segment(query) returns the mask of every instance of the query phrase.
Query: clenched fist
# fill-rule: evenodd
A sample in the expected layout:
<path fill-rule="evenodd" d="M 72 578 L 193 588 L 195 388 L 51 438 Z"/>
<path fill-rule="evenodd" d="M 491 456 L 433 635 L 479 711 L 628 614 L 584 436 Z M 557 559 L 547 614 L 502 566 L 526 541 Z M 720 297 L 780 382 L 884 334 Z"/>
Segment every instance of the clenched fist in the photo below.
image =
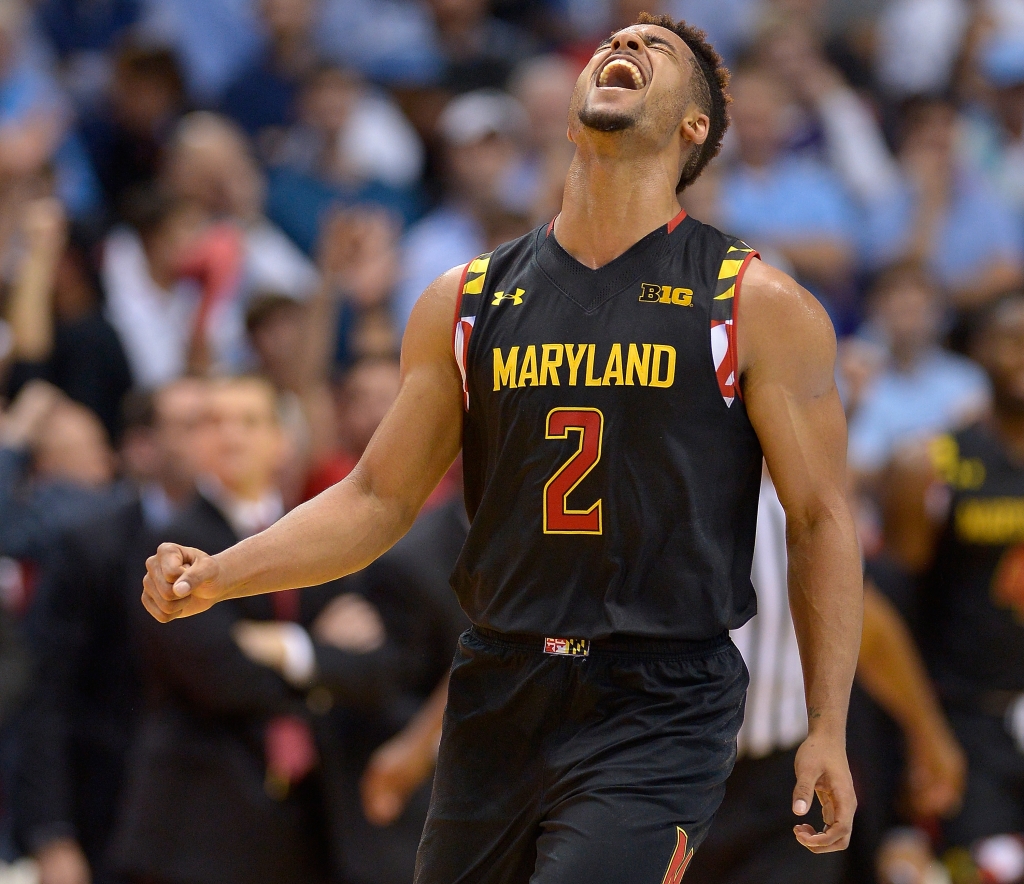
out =
<path fill-rule="evenodd" d="M 142 603 L 154 618 L 163 623 L 182 617 L 191 616 L 207 610 L 225 597 L 224 589 L 221 584 L 219 564 L 213 557 L 197 549 L 164 542 L 159 546 L 156 554 L 147 560 L 147 573 L 143 581 Z"/>

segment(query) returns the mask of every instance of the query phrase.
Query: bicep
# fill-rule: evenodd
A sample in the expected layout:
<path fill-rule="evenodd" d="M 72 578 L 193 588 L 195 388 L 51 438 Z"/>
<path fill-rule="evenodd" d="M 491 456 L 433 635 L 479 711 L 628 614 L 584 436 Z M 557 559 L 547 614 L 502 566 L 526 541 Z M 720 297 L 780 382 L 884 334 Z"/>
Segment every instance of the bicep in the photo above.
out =
<path fill-rule="evenodd" d="M 448 469 L 460 450 L 463 408 L 462 383 L 452 348 L 452 335 L 461 267 L 445 274 L 427 288 L 413 310 L 402 345 L 401 385 L 398 396 L 373 437 L 353 475 L 379 499 L 401 499 L 415 514 Z"/>
<path fill-rule="evenodd" d="M 740 353 L 744 397 L 750 420 L 759 438 L 774 483 L 790 518 L 820 503 L 824 494 L 845 496 L 845 472 L 847 435 L 844 411 L 835 383 L 836 340 L 830 321 L 817 300 L 782 273 L 759 265 L 752 287 L 749 273 L 740 325 Z"/>

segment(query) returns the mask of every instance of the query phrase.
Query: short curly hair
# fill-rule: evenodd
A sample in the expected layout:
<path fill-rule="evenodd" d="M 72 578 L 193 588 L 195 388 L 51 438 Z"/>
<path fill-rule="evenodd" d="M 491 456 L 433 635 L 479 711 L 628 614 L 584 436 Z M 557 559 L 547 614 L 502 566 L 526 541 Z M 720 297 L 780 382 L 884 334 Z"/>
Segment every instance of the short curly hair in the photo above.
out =
<path fill-rule="evenodd" d="M 696 180 L 714 157 L 720 152 L 724 136 L 730 122 L 728 107 L 732 100 L 728 92 L 730 74 L 719 54 L 709 42 L 704 31 L 681 20 L 677 21 L 667 15 L 658 15 L 642 12 L 635 23 L 662 27 L 678 35 L 692 52 L 694 56 L 691 95 L 700 110 L 709 116 L 709 131 L 705 144 L 697 146 L 685 163 L 676 190 L 681 192 Z"/>

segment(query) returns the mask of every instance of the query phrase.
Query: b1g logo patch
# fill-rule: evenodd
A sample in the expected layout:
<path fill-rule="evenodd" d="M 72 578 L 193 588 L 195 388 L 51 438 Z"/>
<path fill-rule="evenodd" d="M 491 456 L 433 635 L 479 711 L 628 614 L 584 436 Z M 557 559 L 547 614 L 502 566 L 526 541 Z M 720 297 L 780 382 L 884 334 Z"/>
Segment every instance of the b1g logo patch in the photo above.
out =
<path fill-rule="evenodd" d="M 694 854 L 693 848 L 688 850 L 688 835 L 681 827 L 677 827 L 677 844 L 669 863 L 662 884 L 680 884 Z"/>
<path fill-rule="evenodd" d="M 678 306 L 692 306 L 693 291 L 687 288 L 657 285 L 648 283 L 642 283 L 639 301 L 649 303 L 674 304 Z"/>

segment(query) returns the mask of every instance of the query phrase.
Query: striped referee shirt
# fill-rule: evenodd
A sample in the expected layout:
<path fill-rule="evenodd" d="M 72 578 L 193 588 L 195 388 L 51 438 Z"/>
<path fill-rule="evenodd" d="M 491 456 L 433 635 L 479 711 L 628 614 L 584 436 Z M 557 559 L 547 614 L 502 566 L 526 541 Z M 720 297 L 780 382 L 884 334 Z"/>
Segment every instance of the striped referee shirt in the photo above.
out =
<path fill-rule="evenodd" d="M 770 479 L 765 473 L 761 483 L 756 537 L 751 577 L 758 601 L 758 614 L 740 628 L 732 632 L 732 637 L 746 664 L 750 674 L 744 722 L 738 736 L 739 757 L 759 758 L 775 752 L 792 749 L 808 734 L 803 680 L 798 648 L 788 600 L 786 529 L 785 513 Z"/>

